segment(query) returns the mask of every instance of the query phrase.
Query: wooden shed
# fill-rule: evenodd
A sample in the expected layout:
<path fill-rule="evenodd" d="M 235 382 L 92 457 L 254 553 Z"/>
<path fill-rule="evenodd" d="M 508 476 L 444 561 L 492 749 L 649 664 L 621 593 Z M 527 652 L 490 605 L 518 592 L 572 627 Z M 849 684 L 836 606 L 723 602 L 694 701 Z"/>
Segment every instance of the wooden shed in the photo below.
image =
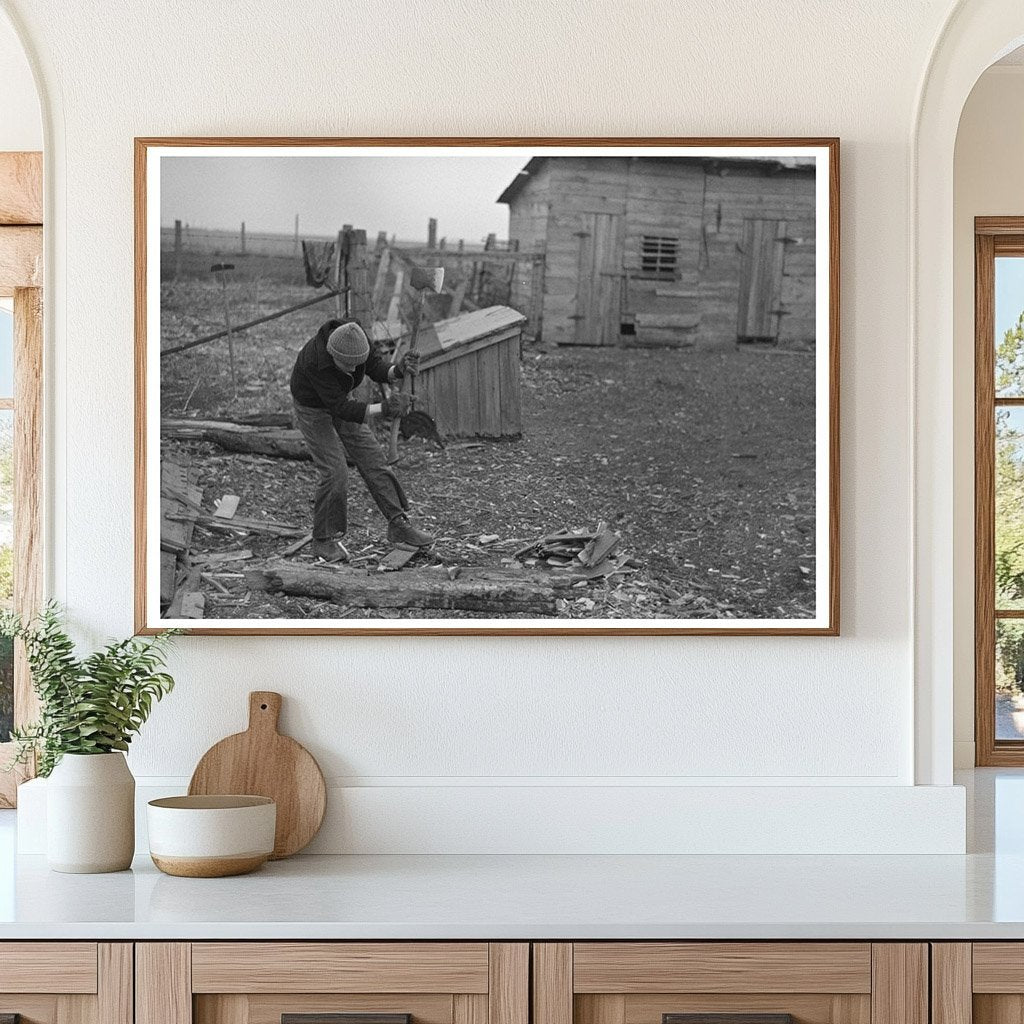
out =
<path fill-rule="evenodd" d="M 421 363 L 414 385 L 418 408 L 430 413 L 444 437 L 517 438 L 522 432 L 520 352 L 525 316 L 508 306 L 491 306 L 435 322 L 420 343 Z"/>
<path fill-rule="evenodd" d="M 815 337 L 815 170 L 813 162 L 752 158 L 573 156 L 533 157 L 498 199 L 510 207 L 509 245 L 524 252 L 545 251 L 542 339 L 560 345 L 688 345 L 764 341 L 800 347 L 813 345 Z M 514 277 L 510 305 L 526 309 L 529 267 Z"/>

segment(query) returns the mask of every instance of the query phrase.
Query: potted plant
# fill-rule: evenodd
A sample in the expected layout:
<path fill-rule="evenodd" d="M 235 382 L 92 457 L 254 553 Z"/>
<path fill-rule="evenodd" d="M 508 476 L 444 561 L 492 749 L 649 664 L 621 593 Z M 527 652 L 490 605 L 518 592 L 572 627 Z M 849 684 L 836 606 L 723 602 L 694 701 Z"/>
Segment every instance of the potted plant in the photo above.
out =
<path fill-rule="evenodd" d="M 38 776 L 47 777 L 47 859 L 52 870 L 77 873 L 119 871 L 129 867 L 134 853 L 134 779 L 123 756 L 133 736 L 148 718 L 154 704 L 173 689 L 173 678 L 162 670 L 173 630 L 154 637 L 116 641 L 80 659 L 63 625 L 58 607 L 50 602 L 37 618 L 25 624 L 13 611 L 0 612 L 0 634 L 22 641 L 40 707 L 39 721 L 11 732 L 18 749 L 14 765 L 35 757 Z"/>

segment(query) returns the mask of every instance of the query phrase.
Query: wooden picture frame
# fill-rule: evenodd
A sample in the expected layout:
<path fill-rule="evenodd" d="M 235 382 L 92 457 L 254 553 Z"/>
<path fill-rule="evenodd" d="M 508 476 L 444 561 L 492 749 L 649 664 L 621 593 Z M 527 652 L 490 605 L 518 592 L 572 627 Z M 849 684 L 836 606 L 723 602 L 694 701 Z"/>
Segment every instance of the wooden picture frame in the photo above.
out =
<path fill-rule="evenodd" d="M 477 635 L 781 635 L 832 636 L 839 635 L 840 573 L 839 528 L 839 140 L 834 138 L 373 138 L 146 138 L 135 139 L 135 315 L 136 361 L 135 467 L 136 489 L 135 544 L 136 581 L 136 628 L 139 633 L 152 633 L 172 625 L 200 634 Z M 434 618 L 409 617 L 408 610 L 399 612 L 397 618 L 379 618 L 365 606 L 342 601 L 337 592 L 365 594 L 366 586 L 350 583 L 354 576 L 326 575 L 330 567 L 315 565 L 300 570 L 280 569 L 284 562 L 278 553 L 273 556 L 274 570 L 248 567 L 241 572 L 246 586 L 255 586 L 260 603 L 266 591 L 292 585 L 291 575 L 301 576 L 300 585 L 314 587 L 288 606 L 335 607 L 346 615 L 367 613 L 368 618 L 325 617 L 322 611 L 311 612 L 311 618 L 244 616 L 235 576 L 210 577 L 209 605 L 231 604 L 231 618 L 203 611 L 204 596 L 195 601 L 202 577 L 200 566 L 165 559 L 161 567 L 159 526 L 161 489 L 168 494 L 159 465 L 161 432 L 189 430 L 189 423 L 171 428 L 160 417 L 161 366 L 172 348 L 175 353 L 213 342 L 227 346 L 234 367 L 234 348 L 241 330 L 256 329 L 273 317 L 262 312 L 257 299 L 254 313 L 246 317 L 233 315 L 225 304 L 223 330 L 208 321 L 202 330 L 179 331 L 171 344 L 161 344 L 161 287 L 168 288 L 169 277 L 188 267 L 187 241 L 197 230 L 161 206 L 161 192 L 169 180 L 163 169 L 180 156 L 197 162 L 204 159 L 317 157 L 321 158 L 370 157 L 393 160 L 449 155 L 462 158 L 468 150 L 479 156 L 496 154 L 507 159 L 519 153 L 542 162 L 577 157 L 608 157 L 620 163 L 627 157 L 633 168 L 648 161 L 700 163 L 704 174 L 715 174 L 727 184 L 739 180 L 735 174 L 756 173 L 769 182 L 771 175 L 796 176 L 813 167 L 813 211 L 811 236 L 788 236 L 785 218 L 773 211 L 769 200 L 739 209 L 719 202 L 717 210 L 704 206 L 694 212 L 700 260 L 720 257 L 737 263 L 742 297 L 747 294 L 746 306 L 731 293 L 733 318 L 722 331 L 723 346 L 752 348 L 755 344 L 779 344 L 788 311 L 778 299 L 779 289 L 788 286 L 783 255 L 774 256 L 770 274 L 761 268 L 769 264 L 752 263 L 746 271 L 743 253 L 752 250 L 777 253 L 806 246 L 805 266 L 813 267 L 813 284 L 803 283 L 803 309 L 810 308 L 814 327 L 804 351 L 813 356 L 813 439 L 807 441 L 813 496 L 803 507 L 812 509 L 813 526 L 803 529 L 814 537 L 811 549 L 803 539 L 804 550 L 812 551 L 796 569 L 810 579 L 807 607 L 796 598 L 779 610 L 797 608 L 802 612 L 773 617 L 769 614 L 733 613 L 727 600 L 718 602 L 724 610 L 716 615 L 714 599 L 703 598 L 702 592 L 714 589 L 697 580 L 692 588 L 662 586 L 656 597 L 660 611 L 651 617 L 588 617 L 585 611 L 576 617 L 577 601 L 585 610 L 588 599 L 571 596 L 569 610 L 527 618 L 504 617 L 487 613 L 484 619 L 470 617 L 479 613 L 460 611 Z M 655 225 L 627 255 L 618 255 L 610 270 L 594 270 L 594 288 L 601 289 L 604 278 L 614 278 L 622 297 L 641 280 L 668 296 L 684 294 L 692 276 L 688 267 L 674 274 L 677 259 L 689 258 L 689 235 L 662 231 Z M 338 233 L 333 265 L 324 269 L 332 294 L 343 293 L 344 314 L 358 321 L 365 314 L 372 320 L 377 307 L 360 297 L 385 280 L 388 271 L 381 271 L 382 252 L 374 271 L 364 230 L 344 224 Z M 620 341 L 627 329 L 644 334 L 643 343 L 657 345 L 665 338 L 693 329 L 693 314 L 636 312 L 627 324 L 624 310 L 616 305 L 621 322 L 618 330 L 612 329 Z M 629 241 L 635 228 L 618 222 L 608 228 L 602 217 L 614 219 L 611 200 L 591 197 L 587 204 L 588 226 L 575 231 L 581 262 L 586 251 L 596 250 L 602 237 L 615 239 L 617 230 Z M 544 275 L 543 264 L 551 250 L 545 249 L 539 258 L 524 245 L 498 250 L 489 244 L 484 250 L 493 255 L 478 260 L 512 268 L 508 278 L 528 282 Z M 453 253 L 438 236 L 437 221 L 431 218 L 426 243 L 398 246 L 382 232 L 387 249 L 399 260 L 423 258 L 427 265 L 435 266 Z M 230 271 L 215 269 L 253 254 L 253 223 L 250 219 L 248 237 L 244 220 L 236 239 L 216 253 L 206 249 L 211 284 L 216 276 L 227 296 L 228 288 L 222 281 Z M 212 493 L 196 501 L 186 472 L 168 490 L 179 505 L 163 522 L 188 520 L 190 508 L 200 506 L 204 524 L 210 521 Z M 565 318 L 576 323 L 556 343 L 570 345 L 579 340 L 580 322 L 589 325 L 589 306 L 580 314 L 581 277 L 576 278 L 576 314 Z M 541 282 L 537 307 L 523 301 L 518 321 L 530 326 L 538 315 L 547 316 L 549 295 Z M 516 193 L 532 171 L 527 163 L 500 196 L 512 211 Z M 467 298 L 465 289 L 452 288 L 448 295 L 457 312 Z M 215 423 L 211 429 L 204 420 L 203 438 L 217 437 L 217 444 L 224 443 L 224 434 Z M 738 449 L 721 457 L 739 460 L 759 457 Z M 540 549 L 542 565 L 559 561 L 562 556 L 547 557 L 551 549 Z M 664 603 L 675 600 L 685 612 L 664 612 Z M 435 388 L 428 408 L 443 408 Z M 621 574 L 631 570 L 624 553 L 622 564 L 614 563 Z M 289 308 L 296 311 L 322 300 L 315 298 Z M 322 586 L 336 597 L 333 605 L 323 599 Z M 404 293 L 402 283 L 396 283 L 395 296 L 407 295 L 408 281 Z M 299 248 L 299 229 L 297 216 L 293 251 Z M 163 263 L 154 251 L 161 243 L 165 254 Z M 243 516 L 239 527 L 253 526 L 253 520 Z M 227 431 L 237 435 L 238 429 L 252 424 L 236 424 Z M 608 339 L 598 329 L 586 337 Z M 750 283 L 763 278 L 775 281 L 770 285 Z M 202 373 L 196 373 L 196 388 L 203 386 Z M 321 230 L 325 245 L 334 237 Z M 430 387 L 430 382 L 421 380 L 416 389 Z M 163 603 L 160 596 L 161 576 L 165 584 Z M 413 579 L 395 572 L 396 581 Z M 761 219 L 749 214 L 763 207 Z M 700 568 L 701 572 L 716 573 L 724 570 Z M 601 530 L 588 520 L 585 528 Z M 755 310 L 745 321 L 745 308 Z M 175 185 L 177 196 L 183 195 L 181 185 Z M 445 340 L 437 350 L 449 351 Z M 482 527 L 480 540 L 489 543 Z M 721 240 L 714 237 L 716 228 L 721 230 Z M 756 324 L 771 323 L 770 331 Z M 376 597 L 358 598 L 372 603 Z M 550 607 L 563 608 L 556 600 Z M 552 531 L 562 525 L 553 521 Z M 183 580 L 192 588 L 184 591 Z M 745 592 L 754 593 L 754 583 Z"/>

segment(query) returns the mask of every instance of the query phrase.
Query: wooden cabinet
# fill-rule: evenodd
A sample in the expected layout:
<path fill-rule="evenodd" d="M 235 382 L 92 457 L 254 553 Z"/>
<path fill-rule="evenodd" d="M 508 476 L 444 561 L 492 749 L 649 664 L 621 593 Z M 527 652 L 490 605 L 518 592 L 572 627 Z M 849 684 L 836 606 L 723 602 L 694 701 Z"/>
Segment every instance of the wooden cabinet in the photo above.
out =
<path fill-rule="evenodd" d="M 136 948 L 136 1024 L 282 1024 L 285 1017 L 288 1024 L 403 1024 L 405 1014 L 412 1024 L 529 1024 L 529 945 L 524 943 L 451 942 L 344 943 L 274 942 L 213 942 L 209 943 L 140 943 Z"/>
<path fill-rule="evenodd" d="M 538 943 L 533 946 L 533 1024 L 790 1024 L 887 1024 L 928 1024 L 929 947 L 922 943 L 636 942 L 606 943 Z"/>
<path fill-rule="evenodd" d="M 132 1024 L 132 943 L 59 942 L 0 942 L 0 1018 L 11 1017 L 23 1024 Z"/>
<path fill-rule="evenodd" d="M 0 1015 L 20 1014 L 22 1024 L 1020 1024 L 1024 1019 L 1024 943 L 718 942 L 224 942 L 57 942 L 0 942 Z"/>
<path fill-rule="evenodd" d="M 932 945 L 933 1011 L 934 1024 L 1018 1024 L 1024 1019 L 1024 942 L 978 942 L 974 943 L 936 943 Z"/>

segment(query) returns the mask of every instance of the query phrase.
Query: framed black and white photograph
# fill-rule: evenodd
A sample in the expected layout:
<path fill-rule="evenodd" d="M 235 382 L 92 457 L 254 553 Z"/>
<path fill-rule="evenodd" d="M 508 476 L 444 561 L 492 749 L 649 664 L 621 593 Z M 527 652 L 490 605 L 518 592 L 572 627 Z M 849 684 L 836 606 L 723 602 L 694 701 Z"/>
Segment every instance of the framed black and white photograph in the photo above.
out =
<path fill-rule="evenodd" d="M 136 139 L 136 628 L 143 633 L 177 626 L 201 633 L 838 634 L 838 139 Z"/>

